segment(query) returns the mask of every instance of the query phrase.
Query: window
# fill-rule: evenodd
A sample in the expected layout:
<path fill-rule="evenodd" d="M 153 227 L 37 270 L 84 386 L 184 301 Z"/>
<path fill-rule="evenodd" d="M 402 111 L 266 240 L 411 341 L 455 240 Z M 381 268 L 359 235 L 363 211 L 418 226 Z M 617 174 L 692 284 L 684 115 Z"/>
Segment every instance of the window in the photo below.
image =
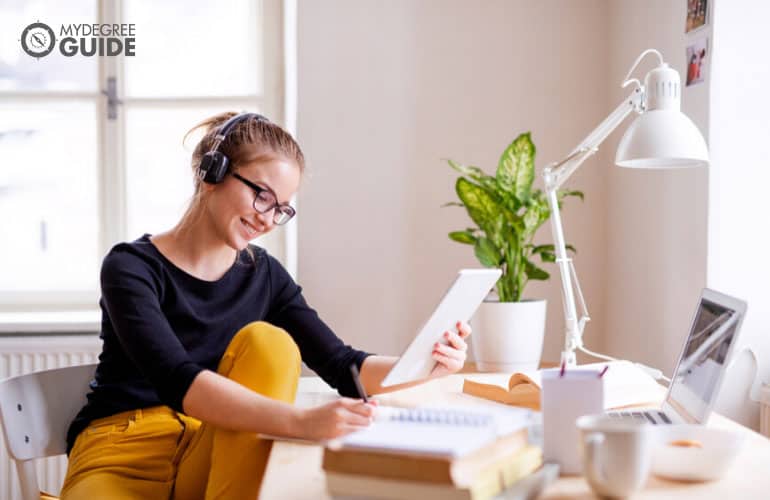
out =
<path fill-rule="evenodd" d="M 208 116 L 224 110 L 258 110 L 281 123 L 283 115 L 280 0 L 232 0 L 225 5 L 207 1 L 149 1 L 77 0 L 64 3 L 51 1 L 5 2 L 0 6 L 0 31 L 20 34 L 26 25 L 39 20 L 52 27 L 58 38 L 61 25 L 93 23 L 132 23 L 135 27 L 135 56 L 65 57 L 56 50 L 38 60 L 25 54 L 18 43 L 0 47 L 0 232 L 0 309 L 61 309 L 95 307 L 98 299 L 98 276 L 101 259 L 114 244 L 173 227 L 185 210 L 193 191 L 190 155 L 196 137 L 183 148 L 182 139 L 187 130 Z M 285 243 L 294 227 L 290 225 L 256 241 L 280 259 L 286 255 Z"/>

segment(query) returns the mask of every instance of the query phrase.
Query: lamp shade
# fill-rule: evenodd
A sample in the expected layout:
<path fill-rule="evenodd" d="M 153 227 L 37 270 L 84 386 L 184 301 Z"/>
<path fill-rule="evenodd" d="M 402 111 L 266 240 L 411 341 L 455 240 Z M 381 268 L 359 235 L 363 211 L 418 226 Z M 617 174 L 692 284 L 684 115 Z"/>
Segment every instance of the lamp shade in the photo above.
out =
<path fill-rule="evenodd" d="M 615 162 L 618 166 L 634 168 L 669 168 L 706 166 L 708 162 L 708 150 L 704 139 L 694 123 L 678 109 L 649 110 L 638 116 L 626 131 L 618 145 Z"/>
<path fill-rule="evenodd" d="M 680 111 L 681 97 L 681 82 L 679 73 L 664 62 L 645 76 L 644 95 L 646 102 L 645 110 L 629 127 L 620 141 L 616 154 L 616 164 L 623 167 L 638 168 L 669 168 L 706 166 L 708 162 L 708 151 L 704 138 L 693 122 Z"/>

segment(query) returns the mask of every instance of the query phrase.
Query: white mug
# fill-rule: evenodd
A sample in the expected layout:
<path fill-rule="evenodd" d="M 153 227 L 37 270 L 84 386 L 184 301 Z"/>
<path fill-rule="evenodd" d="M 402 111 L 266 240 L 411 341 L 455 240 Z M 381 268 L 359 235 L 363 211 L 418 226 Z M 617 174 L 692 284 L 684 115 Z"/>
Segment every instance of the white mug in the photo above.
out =
<path fill-rule="evenodd" d="M 582 453 L 583 470 L 587 480 L 594 492 L 603 497 L 618 498 L 625 498 L 637 491 L 643 486 L 649 476 L 653 444 L 651 426 L 641 419 L 621 418 L 613 418 L 606 415 L 599 414 L 583 416 L 577 419 L 576 424 L 580 434 L 580 449 Z"/>

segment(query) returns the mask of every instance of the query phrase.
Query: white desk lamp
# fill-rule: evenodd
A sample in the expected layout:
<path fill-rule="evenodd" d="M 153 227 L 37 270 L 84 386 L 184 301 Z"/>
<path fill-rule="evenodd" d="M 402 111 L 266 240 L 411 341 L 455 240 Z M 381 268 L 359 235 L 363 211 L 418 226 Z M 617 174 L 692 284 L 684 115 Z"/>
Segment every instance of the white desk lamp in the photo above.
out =
<path fill-rule="evenodd" d="M 594 356 L 605 357 L 587 350 L 583 345 L 582 336 L 586 323 L 590 318 L 579 284 L 572 260 L 567 256 L 557 197 L 557 191 L 587 158 L 595 153 L 599 146 L 616 127 L 633 111 L 639 114 L 625 133 L 618 146 L 615 162 L 618 166 L 634 168 L 663 168 L 708 166 L 708 153 L 705 140 L 692 121 L 680 111 L 681 85 L 679 73 L 667 65 L 658 50 L 648 49 L 637 58 L 622 84 L 623 88 L 631 84 L 635 85 L 633 92 L 593 131 L 564 159 L 546 166 L 543 173 L 551 214 L 552 232 L 555 245 L 556 261 L 559 267 L 562 284 L 562 295 L 566 327 L 564 348 L 560 360 L 567 365 L 576 365 L 575 349 Z M 628 79 L 644 56 L 651 53 L 657 55 L 660 65 L 646 74 L 644 85 L 637 79 Z M 581 314 L 578 319 L 574 291 L 580 302 Z"/>

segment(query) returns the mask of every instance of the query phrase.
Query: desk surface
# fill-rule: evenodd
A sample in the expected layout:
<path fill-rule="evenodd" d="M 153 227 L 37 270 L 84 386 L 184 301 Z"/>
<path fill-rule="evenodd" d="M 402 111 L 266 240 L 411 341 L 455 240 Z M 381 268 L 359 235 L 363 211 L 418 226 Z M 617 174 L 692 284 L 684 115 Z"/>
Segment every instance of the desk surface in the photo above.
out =
<path fill-rule="evenodd" d="M 634 500 L 655 499 L 678 499 L 733 498 L 750 499 L 767 498 L 770 487 L 770 474 L 767 469 L 770 462 L 770 440 L 719 415 L 713 415 L 708 426 L 727 428 L 746 433 L 745 445 L 726 477 L 719 481 L 707 483 L 689 483 L 670 481 L 651 476 L 644 490 L 634 496 Z M 273 446 L 264 480 L 260 497 L 267 500 L 280 499 L 330 499 L 325 487 L 324 473 L 321 468 L 322 447 L 278 440 Z M 439 404 L 468 405 L 470 396 L 461 394 L 463 375 L 454 375 L 413 388 L 377 397 L 383 404 L 409 406 L 420 404 Z M 541 499 L 596 499 L 583 477 L 561 477 L 547 489 Z M 301 379 L 297 404 L 304 405 L 320 404 L 335 396 L 319 378 L 309 377 Z"/>

